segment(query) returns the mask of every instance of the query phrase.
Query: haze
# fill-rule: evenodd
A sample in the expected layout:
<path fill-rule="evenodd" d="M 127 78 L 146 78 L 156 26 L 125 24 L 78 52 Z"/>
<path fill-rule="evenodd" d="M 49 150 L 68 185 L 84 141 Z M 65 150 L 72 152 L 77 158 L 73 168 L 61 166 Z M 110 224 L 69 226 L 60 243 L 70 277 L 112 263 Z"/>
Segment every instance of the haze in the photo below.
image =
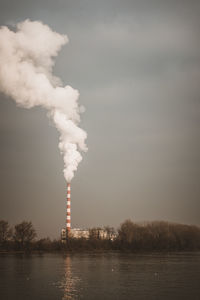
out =
<path fill-rule="evenodd" d="M 38 20 L 48 25 L 54 30 L 69 37 L 69 44 L 63 47 L 56 60 L 54 74 L 60 77 L 65 85 L 69 84 L 80 92 L 80 103 L 87 109 L 82 116 L 81 126 L 88 134 L 87 144 L 89 149 L 83 158 L 72 181 L 72 227 L 88 227 L 110 225 L 116 227 L 125 219 L 130 218 L 134 221 L 163 220 L 200 225 L 200 206 L 199 202 L 200 188 L 200 146 L 199 139 L 200 87 L 199 83 L 200 73 L 200 40 L 199 36 L 200 24 L 199 18 L 200 8 L 200 1 L 155 1 L 151 0 L 141 1 L 102 1 L 92 0 L 70 1 L 64 0 L 34 1 L 26 0 L 10 1 L 0 0 L 0 25 L 6 25 L 12 29 L 15 24 L 26 19 Z M 39 107 L 28 110 L 17 107 L 14 101 L 0 94 L 0 170 L 1 174 L 0 189 L 0 219 L 8 220 L 12 225 L 23 220 L 31 220 L 40 236 L 58 237 L 65 222 L 66 192 L 66 182 L 63 176 L 63 161 L 58 149 L 59 134 L 46 117 L 46 112 Z"/>

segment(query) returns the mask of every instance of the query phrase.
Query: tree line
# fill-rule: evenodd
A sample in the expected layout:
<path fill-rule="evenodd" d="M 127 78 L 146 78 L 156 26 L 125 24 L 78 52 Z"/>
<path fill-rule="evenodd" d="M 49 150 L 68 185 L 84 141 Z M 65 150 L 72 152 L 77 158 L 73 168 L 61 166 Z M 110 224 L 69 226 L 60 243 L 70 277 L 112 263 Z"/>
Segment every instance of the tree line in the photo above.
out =
<path fill-rule="evenodd" d="M 115 232 L 114 228 L 107 226 L 103 229 L 109 234 L 103 237 L 98 233 L 102 228 L 91 228 L 89 238 L 78 238 L 69 237 L 65 243 L 62 242 L 60 238 L 52 240 L 48 238 L 37 239 L 37 234 L 32 222 L 24 221 L 11 228 L 8 222 L 4 220 L 0 220 L 0 252 L 9 251 L 73 251 L 96 250 L 107 250 L 130 251 L 180 251 L 189 251 L 200 250 L 200 230 L 199 226 L 181 224 L 159 221 L 139 223 L 135 223 L 130 220 L 124 221 Z"/>

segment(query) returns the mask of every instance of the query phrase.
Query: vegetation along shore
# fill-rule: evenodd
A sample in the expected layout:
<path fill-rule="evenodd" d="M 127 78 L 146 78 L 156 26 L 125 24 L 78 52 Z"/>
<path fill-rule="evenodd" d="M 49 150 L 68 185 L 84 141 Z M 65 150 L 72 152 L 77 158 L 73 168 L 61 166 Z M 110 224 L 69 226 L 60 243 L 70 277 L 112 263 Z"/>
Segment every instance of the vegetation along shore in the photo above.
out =
<path fill-rule="evenodd" d="M 37 233 L 32 223 L 33 222 L 24 221 L 15 225 L 13 229 L 6 220 L 0 220 L 0 252 L 31 252 L 40 251 L 44 252 L 59 251 L 99 251 L 110 250 L 139 252 L 154 251 L 200 251 L 200 227 L 193 225 L 189 225 L 165 222 L 166 221 L 155 221 L 151 222 L 135 223 L 130 220 L 127 220 L 122 223 L 117 230 L 111 227 L 107 226 L 103 228 L 107 233 L 106 237 L 102 238 L 98 233 L 102 228 L 97 227 L 89 229 L 89 237 L 87 238 L 82 237 L 80 238 L 69 237 L 66 242 L 61 241 L 60 237 L 52 240 L 48 237 L 37 239 Z"/>

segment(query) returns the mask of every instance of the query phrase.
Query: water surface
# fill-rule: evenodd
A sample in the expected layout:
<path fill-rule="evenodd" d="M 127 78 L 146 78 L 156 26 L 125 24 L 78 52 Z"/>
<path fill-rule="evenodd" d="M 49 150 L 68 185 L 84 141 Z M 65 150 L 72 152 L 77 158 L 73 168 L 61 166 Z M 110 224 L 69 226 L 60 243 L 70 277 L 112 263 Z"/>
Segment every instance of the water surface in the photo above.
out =
<path fill-rule="evenodd" d="M 96 300 L 117 299 L 162 299 L 200 299 L 200 253 L 147 254 L 140 255 L 132 254 L 109 253 L 99 254 L 86 253 L 88 254 L 73 254 L 67 255 L 55 254 L 33 255 L 0 255 L 0 300 L 18 299 L 23 300 L 37 300 L 76 299 Z"/>

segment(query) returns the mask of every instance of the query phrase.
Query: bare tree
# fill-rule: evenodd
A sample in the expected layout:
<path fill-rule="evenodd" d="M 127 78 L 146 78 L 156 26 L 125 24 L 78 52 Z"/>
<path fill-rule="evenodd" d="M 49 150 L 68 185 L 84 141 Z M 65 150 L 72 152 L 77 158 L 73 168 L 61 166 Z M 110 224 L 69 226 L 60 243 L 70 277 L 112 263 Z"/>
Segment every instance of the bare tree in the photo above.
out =
<path fill-rule="evenodd" d="M 36 236 L 36 232 L 32 224 L 32 222 L 23 221 L 22 223 L 15 225 L 14 238 L 15 241 L 19 243 L 22 248 L 25 246 L 29 246 L 32 241 L 33 241 Z"/>
<path fill-rule="evenodd" d="M 118 234 L 119 238 L 122 242 L 128 242 L 129 244 L 133 241 L 134 237 L 135 225 L 131 220 L 127 220 L 123 222 L 118 230 Z"/>
<path fill-rule="evenodd" d="M 104 230 L 106 233 L 106 239 L 110 240 L 114 240 L 115 236 L 116 236 L 115 229 L 114 228 L 109 226 L 105 226 L 104 229 Z"/>
<path fill-rule="evenodd" d="M 12 235 L 12 229 L 10 227 L 8 222 L 4 220 L 0 220 L 0 244 L 2 245 L 9 240 L 9 239 Z"/>
<path fill-rule="evenodd" d="M 101 228 L 99 227 L 94 227 L 90 229 L 89 230 L 89 238 L 92 239 L 96 239 L 94 240 L 99 239 L 100 239 L 100 232 Z"/>

